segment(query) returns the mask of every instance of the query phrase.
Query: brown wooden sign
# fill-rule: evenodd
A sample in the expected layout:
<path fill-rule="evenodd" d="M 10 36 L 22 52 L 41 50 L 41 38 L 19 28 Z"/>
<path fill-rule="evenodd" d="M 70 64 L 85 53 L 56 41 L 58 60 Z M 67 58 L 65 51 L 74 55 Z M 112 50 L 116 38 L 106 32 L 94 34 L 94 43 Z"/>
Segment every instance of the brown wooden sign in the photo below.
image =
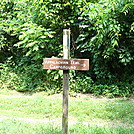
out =
<path fill-rule="evenodd" d="M 59 70 L 82 70 L 84 71 L 89 70 L 89 59 L 68 59 L 54 58 L 45 58 L 43 61 L 43 63 L 44 69 Z"/>

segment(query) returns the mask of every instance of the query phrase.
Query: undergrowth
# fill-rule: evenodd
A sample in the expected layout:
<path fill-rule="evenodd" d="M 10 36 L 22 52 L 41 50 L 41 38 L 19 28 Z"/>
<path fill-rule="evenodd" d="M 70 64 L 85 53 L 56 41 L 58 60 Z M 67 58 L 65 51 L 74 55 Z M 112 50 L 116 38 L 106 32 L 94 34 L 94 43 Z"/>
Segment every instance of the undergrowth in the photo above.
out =
<path fill-rule="evenodd" d="M 45 91 L 49 94 L 61 93 L 62 89 L 62 71 L 47 70 L 47 71 L 42 69 L 42 66 L 36 65 L 30 65 L 24 68 L 20 68 L 18 69 L 9 67 L 5 64 L 0 64 L 0 85 L 1 89 L 5 89 L 14 90 L 21 92 L 34 92 Z M 134 90 L 134 84 L 133 80 L 134 76 L 130 76 L 127 80 L 122 81 L 111 79 L 109 83 L 109 80 L 102 81 L 104 82 L 93 81 L 91 77 L 79 72 L 76 73 L 75 71 L 70 71 L 70 92 L 81 93 L 91 93 L 96 96 L 103 95 L 109 97 L 119 97 L 117 96 L 125 97 L 129 97 L 133 94 Z"/>

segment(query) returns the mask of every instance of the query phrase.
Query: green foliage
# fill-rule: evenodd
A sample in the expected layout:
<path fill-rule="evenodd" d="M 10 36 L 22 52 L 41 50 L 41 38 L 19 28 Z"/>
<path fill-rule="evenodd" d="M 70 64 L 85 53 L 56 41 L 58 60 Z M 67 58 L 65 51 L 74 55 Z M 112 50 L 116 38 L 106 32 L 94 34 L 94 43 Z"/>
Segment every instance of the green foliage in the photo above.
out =
<path fill-rule="evenodd" d="M 38 63 L 36 64 L 31 64 L 30 62 L 28 66 L 27 59 L 26 60 L 26 64 L 24 60 L 23 63 L 24 64 L 22 67 L 21 60 L 20 64 L 17 65 L 16 68 L 13 69 L 13 68 L 6 66 L 8 65 L 1 64 L 0 68 L 0 77 L 1 77 L 0 81 L 1 89 L 5 89 L 14 90 L 21 92 L 25 92 L 26 91 L 30 92 L 45 91 L 49 94 L 52 94 L 61 92 L 62 86 L 62 78 L 58 71 L 46 71 L 42 69 L 42 65 Z"/>
<path fill-rule="evenodd" d="M 73 74 L 72 75 L 72 76 L 70 80 L 70 90 L 73 91 L 77 92 L 77 93 L 81 92 L 82 93 L 91 93 L 95 95 L 96 96 L 102 95 L 106 96 L 110 98 L 122 96 L 120 97 L 130 97 L 134 90 L 134 82 L 132 82 L 130 85 L 129 81 L 121 80 L 124 82 L 113 82 L 114 84 L 109 83 L 105 84 L 100 84 L 100 82 L 97 83 L 97 81 L 95 84 L 91 78 L 81 74 L 77 74 L 77 76 Z M 129 80 L 134 78 L 132 77 L 130 77 Z M 130 80 L 132 81 L 134 80 Z"/>
<path fill-rule="evenodd" d="M 133 86 L 134 86 L 133 84 L 125 83 L 116 83 L 116 85 L 94 85 L 92 88 L 91 94 L 92 93 L 97 96 L 102 95 L 104 95 L 111 98 L 112 96 L 112 98 L 116 96 L 117 98 L 118 96 L 125 97 L 130 97 L 130 96 L 133 92 Z"/>
<path fill-rule="evenodd" d="M 131 68 L 129 73 L 132 74 L 133 68 L 133 58 L 134 60 L 133 53 L 133 32 L 131 31 L 133 20 L 133 8 L 129 8 L 129 10 L 124 6 L 126 6 L 128 2 L 126 1 L 120 1 L 116 0 L 111 2 L 105 1 L 100 1 L 99 3 L 91 4 L 93 3 L 88 3 L 82 8 L 83 12 L 79 18 L 80 22 L 80 32 L 81 32 L 77 40 L 75 42 L 79 44 L 78 49 L 78 50 L 82 52 L 85 57 L 87 57 L 91 58 L 91 65 L 93 65 L 91 69 L 93 70 L 95 75 L 97 79 L 107 79 L 115 76 L 116 71 L 121 75 L 118 71 L 123 68 Z M 132 5 L 131 2 L 130 5 Z"/>
<path fill-rule="evenodd" d="M 80 58 L 90 58 L 90 70 L 82 76 L 80 77 L 79 73 L 73 74 L 71 81 L 71 90 L 78 92 L 90 93 L 91 92 L 97 94 L 113 94 L 109 96 L 117 95 L 128 96 L 133 93 L 133 76 L 134 68 L 133 70 L 134 62 L 134 42 L 133 38 L 134 26 L 133 18 L 134 10 L 134 5 L 132 0 L 73 0 L 67 1 L 53 0 L 30 0 L 32 1 L 24 0 L 1 0 L 0 11 L 0 61 L 2 66 L 1 71 L 3 75 L 1 75 L 2 79 L 2 87 L 8 85 L 8 88 L 15 89 L 21 91 L 31 90 L 38 91 L 46 90 L 50 92 L 50 94 L 61 91 L 62 83 L 62 75 L 57 71 L 47 71 L 42 69 L 42 62 L 43 58 L 52 56 L 59 57 L 63 57 L 62 42 L 62 30 L 66 28 L 71 28 L 71 57 Z M 118 93 L 113 93 L 113 88 Z M 103 87 L 107 91 L 102 91 Z M 101 91 L 97 89 L 101 87 Z"/>
<path fill-rule="evenodd" d="M 87 77 L 87 76 L 80 74 L 75 75 L 77 74 L 73 71 L 71 71 L 70 74 L 70 84 L 69 82 L 70 86 L 70 90 L 78 93 L 82 92 L 83 93 L 90 93 L 92 89 L 93 79 L 92 81 L 91 77 Z"/>

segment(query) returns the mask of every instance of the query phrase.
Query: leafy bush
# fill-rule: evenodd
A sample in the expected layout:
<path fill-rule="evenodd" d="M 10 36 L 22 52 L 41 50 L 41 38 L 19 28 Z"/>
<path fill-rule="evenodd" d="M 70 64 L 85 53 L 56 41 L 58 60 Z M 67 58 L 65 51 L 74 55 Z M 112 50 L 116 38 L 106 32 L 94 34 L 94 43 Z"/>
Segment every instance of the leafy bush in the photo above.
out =
<path fill-rule="evenodd" d="M 119 83 L 123 85 L 122 86 L 121 88 L 120 85 L 115 84 L 117 85 L 94 85 L 91 92 L 92 93 L 97 96 L 102 95 L 104 95 L 111 98 L 112 97 L 120 97 L 118 96 L 125 97 L 130 97 L 130 96 L 133 92 L 134 91 L 132 86 L 134 85 L 132 84 L 128 86 L 125 86 L 129 84 L 128 83 Z"/>
<path fill-rule="evenodd" d="M 73 72 L 75 71 L 71 71 L 70 76 L 70 90 L 78 93 L 82 92 L 83 93 L 90 93 L 92 88 L 93 80 L 91 79 L 92 78 L 81 74 L 79 74 L 75 75 L 77 74 Z"/>
<path fill-rule="evenodd" d="M 26 65 L 25 63 L 25 66 L 21 67 L 19 65 L 14 68 L 8 67 L 7 65 L 1 64 L 0 75 L 0 83 L 1 89 L 18 90 L 16 91 L 23 92 L 27 91 L 29 92 L 46 91 L 50 94 L 53 94 L 58 92 L 61 91 L 62 84 L 61 77 L 58 77 L 58 75 L 57 71 L 55 71 L 51 72 L 51 73 L 47 71 L 42 69 L 42 65 L 36 64 Z M 57 78 L 56 76 L 57 73 Z"/>
<path fill-rule="evenodd" d="M 134 82 L 130 83 L 126 82 L 115 82 L 114 84 L 110 84 L 109 82 L 106 84 L 99 84 L 94 82 L 91 78 L 92 77 L 88 77 L 84 75 L 79 75 L 79 76 L 71 78 L 70 83 L 70 90 L 73 91 L 77 92 L 78 94 L 79 92 L 86 93 L 91 93 L 95 95 L 95 96 L 104 95 L 108 97 L 120 97 L 118 96 L 125 97 L 130 97 L 132 93 L 133 95 L 134 89 Z"/>
<path fill-rule="evenodd" d="M 29 1 L 25 0 L 2 0 L 0 7 L 1 8 L 0 13 L 0 46 L 1 78 L 1 85 L 6 88 L 13 89 L 20 91 L 39 91 L 43 90 L 48 91 L 51 93 L 60 92 L 62 89 L 62 76 L 60 71 L 47 71 L 42 69 L 42 59 L 46 57 L 63 57 L 62 42 L 62 30 L 66 28 L 71 28 L 71 57 L 80 58 L 86 58 L 90 59 L 90 70 L 86 73 L 80 72 L 72 75 L 70 81 L 70 89 L 78 92 L 100 94 L 111 96 L 117 95 L 128 96 L 133 93 L 133 78 L 132 80 L 134 69 L 134 45 L 133 38 L 134 24 L 133 20 L 134 8 L 133 0 L 90 0 L 90 2 L 85 0 L 74 0 L 66 1 L 52 0 L 54 1 L 46 0 L 45 1 L 39 0 L 33 0 Z"/>

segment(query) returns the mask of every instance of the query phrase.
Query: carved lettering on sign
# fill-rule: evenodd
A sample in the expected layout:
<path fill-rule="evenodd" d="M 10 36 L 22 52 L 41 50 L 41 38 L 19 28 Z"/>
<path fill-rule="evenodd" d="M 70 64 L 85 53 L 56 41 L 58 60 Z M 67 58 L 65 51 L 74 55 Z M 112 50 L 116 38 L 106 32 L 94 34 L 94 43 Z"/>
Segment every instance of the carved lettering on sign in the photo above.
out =
<path fill-rule="evenodd" d="M 44 69 L 59 70 L 89 70 L 89 60 L 87 59 L 68 59 L 54 58 L 45 58 L 43 61 Z"/>

